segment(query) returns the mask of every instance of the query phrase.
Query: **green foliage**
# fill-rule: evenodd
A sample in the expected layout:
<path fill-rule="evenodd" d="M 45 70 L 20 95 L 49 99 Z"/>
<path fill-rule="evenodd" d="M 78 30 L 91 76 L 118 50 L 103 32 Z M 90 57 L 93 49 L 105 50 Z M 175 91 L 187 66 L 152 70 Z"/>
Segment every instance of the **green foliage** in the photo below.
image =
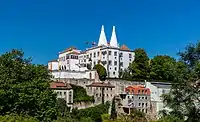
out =
<path fill-rule="evenodd" d="M 73 109 L 72 112 L 72 116 L 77 119 L 79 120 L 83 117 L 87 118 L 89 117 L 94 121 L 102 121 L 101 115 L 104 114 L 108 113 L 108 110 L 110 105 L 107 101 L 106 104 L 102 104 L 92 107 L 84 109 L 76 110 L 78 109 Z"/>
<path fill-rule="evenodd" d="M 66 101 L 64 99 L 60 98 L 58 98 L 57 101 L 57 108 L 60 116 L 66 116 L 66 113 L 67 115 L 70 111 L 70 109 L 71 108 L 67 107 Z"/>
<path fill-rule="evenodd" d="M 8 113 L 14 113 L 28 115 L 38 118 L 40 120 L 46 121 L 54 119 L 57 117 L 56 102 L 56 95 L 49 89 L 50 85 L 49 84 L 50 78 L 49 73 L 46 67 L 42 65 L 37 65 L 31 64 L 31 60 L 29 59 L 24 58 L 24 53 L 21 51 L 17 50 L 13 50 L 10 52 L 8 52 L 0 56 L 0 85 L 0 113 L 1 115 L 5 115 Z"/>
<path fill-rule="evenodd" d="M 200 112 L 199 114 L 200 108 L 200 99 L 199 101 L 200 96 L 199 89 L 195 84 L 196 80 L 200 79 L 199 74 L 199 63 L 200 61 L 198 57 L 200 57 L 199 49 L 200 45 L 200 41 L 196 47 L 191 45 L 187 46 L 185 51 L 180 53 L 179 53 L 181 57 L 181 60 L 176 68 L 176 75 L 175 73 L 176 79 L 175 77 L 174 83 L 171 90 L 169 94 L 165 95 L 164 96 L 164 101 L 168 107 L 172 109 L 167 116 L 173 116 L 177 117 L 181 119 L 187 119 L 184 121 L 189 122 L 195 122 L 199 121 L 200 117 Z"/>
<path fill-rule="evenodd" d="M 136 110 L 132 111 L 130 115 L 126 114 L 122 114 L 115 119 L 116 120 L 111 120 L 110 118 L 105 115 L 104 114 L 103 121 L 104 122 L 147 122 L 147 120 L 144 113 L 143 113 L 139 111 Z"/>
<path fill-rule="evenodd" d="M 40 121 L 36 119 L 36 118 L 28 116 L 25 115 L 25 116 L 13 114 L 10 115 L 0 116 L 0 122 L 38 122 Z"/>
<path fill-rule="evenodd" d="M 112 103 L 111 114 L 110 119 L 115 120 L 117 118 L 117 114 L 115 104 L 115 96 L 112 101 Z"/>
<path fill-rule="evenodd" d="M 174 67 L 176 63 L 175 59 L 169 56 L 163 55 L 165 56 L 159 55 L 157 56 L 155 56 L 150 62 L 150 75 L 151 79 L 156 80 L 162 80 L 173 81 L 174 79 L 174 75 L 175 67 Z"/>
<path fill-rule="evenodd" d="M 100 64 L 96 64 L 98 65 L 95 65 L 93 69 L 96 69 L 99 76 L 99 78 L 101 81 L 105 81 L 107 76 L 107 72 L 105 68 L 103 68 L 105 67 Z"/>
<path fill-rule="evenodd" d="M 144 49 L 140 48 L 134 50 L 135 54 L 135 60 L 129 65 L 129 69 L 132 74 L 132 78 L 144 79 L 149 78 L 149 59 L 147 55 L 147 54 Z"/>
<path fill-rule="evenodd" d="M 181 122 L 185 121 L 175 116 L 165 116 L 156 121 L 151 121 L 154 122 Z"/>
<path fill-rule="evenodd" d="M 83 87 L 71 84 L 73 91 L 73 99 L 75 103 L 78 102 L 94 102 L 94 97 L 92 96 L 87 95 L 87 93 L 85 89 Z"/>

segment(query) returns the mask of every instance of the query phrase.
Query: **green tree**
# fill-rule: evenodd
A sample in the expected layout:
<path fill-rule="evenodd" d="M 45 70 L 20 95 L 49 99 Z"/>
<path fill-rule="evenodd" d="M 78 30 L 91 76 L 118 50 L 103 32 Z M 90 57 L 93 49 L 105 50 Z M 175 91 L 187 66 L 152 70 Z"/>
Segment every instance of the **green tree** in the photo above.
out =
<path fill-rule="evenodd" d="M 117 114 L 115 104 L 115 96 L 112 101 L 111 114 L 110 119 L 115 120 L 117 118 Z"/>
<path fill-rule="evenodd" d="M 99 76 L 99 78 L 101 81 L 105 81 L 107 76 L 107 72 L 105 68 L 105 67 L 100 64 L 96 64 L 98 65 L 95 65 L 93 69 L 96 69 Z"/>
<path fill-rule="evenodd" d="M 144 49 L 140 48 L 134 50 L 135 54 L 135 60 L 129 65 L 129 69 L 132 74 L 132 78 L 137 79 L 145 79 L 149 77 L 149 58 L 147 54 Z"/>
<path fill-rule="evenodd" d="M 150 78 L 154 80 L 160 80 L 173 81 L 174 77 L 175 68 L 174 68 L 176 64 L 176 60 L 173 58 L 169 56 L 163 55 L 164 56 L 160 55 L 157 55 L 159 56 L 155 56 L 150 62 Z"/>
<path fill-rule="evenodd" d="M 56 104 L 56 95 L 51 91 L 49 87 L 50 87 L 49 83 L 50 79 L 49 73 L 46 67 L 46 66 L 41 65 L 37 65 L 31 64 L 31 60 L 29 59 L 24 58 L 24 54 L 22 51 L 13 49 L 11 52 L 8 52 L 0 56 L 0 102 L 0 114 L 3 115 L 10 113 L 22 114 L 31 116 L 35 117 L 40 120 L 48 121 L 49 120 L 56 119 L 57 115 Z"/>
<path fill-rule="evenodd" d="M 199 41 L 197 45 L 198 46 L 190 46 L 192 45 L 187 46 L 185 51 L 180 53 L 179 53 L 181 57 L 180 61 L 178 64 L 180 65 L 176 65 L 175 80 L 173 85 L 169 94 L 165 95 L 164 96 L 164 101 L 168 107 L 169 107 L 173 110 L 169 112 L 169 116 L 174 116 L 183 119 L 187 122 L 198 122 L 200 119 L 200 94 L 199 90 L 200 91 L 199 87 L 197 87 L 196 81 L 200 78 L 199 75 L 199 62 L 200 62 L 198 57 L 200 57 L 199 48 Z"/>
<path fill-rule="evenodd" d="M 61 116 L 65 116 L 69 114 L 70 110 L 69 106 L 68 108 L 66 102 L 64 99 L 60 98 L 58 98 L 57 101 L 57 108 L 60 115 Z"/>

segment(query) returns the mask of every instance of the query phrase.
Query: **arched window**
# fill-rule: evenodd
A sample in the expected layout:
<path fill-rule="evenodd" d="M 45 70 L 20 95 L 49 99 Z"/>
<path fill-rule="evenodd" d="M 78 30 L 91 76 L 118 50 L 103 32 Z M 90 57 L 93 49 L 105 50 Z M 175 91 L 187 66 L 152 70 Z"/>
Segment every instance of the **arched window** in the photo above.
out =
<path fill-rule="evenodd" d="M 66 64 L 64 67 L 65 71 L 66 69 Z"/>

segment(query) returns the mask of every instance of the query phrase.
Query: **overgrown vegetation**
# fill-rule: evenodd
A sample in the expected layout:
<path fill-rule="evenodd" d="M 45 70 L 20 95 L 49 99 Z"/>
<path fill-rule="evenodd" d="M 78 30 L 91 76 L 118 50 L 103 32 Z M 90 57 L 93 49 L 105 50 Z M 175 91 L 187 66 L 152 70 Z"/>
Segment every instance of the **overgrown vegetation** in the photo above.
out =
<path fill-rule="evenodd" d="M 75 103 L 78 102 L 94 102 L 94 97 L 92 96 L 87 95 L 87 93 L 85 89 L 83 87 L 71 84 L 73 91 L 73 95 L 74 93 L 73 98 Z"/>
<path fill-rule="evenodd" d="M 49 89 L 50 85 L 49 84 L 50 78 L 49 73 L 47 69 L 44 65 L 35 65 L 31 63 L 31 59 L 24 58 L 24 54 L 22 51 L 13 49 L 11 52 L 8 52 L 0 56 L 0 110 L 0 114 L 3 115 L 14 113 L 20 115 L 28 115 L 36 118 L 41 121 L 49 121 L 57 118 L 56 97 L 52 90 Z"/>

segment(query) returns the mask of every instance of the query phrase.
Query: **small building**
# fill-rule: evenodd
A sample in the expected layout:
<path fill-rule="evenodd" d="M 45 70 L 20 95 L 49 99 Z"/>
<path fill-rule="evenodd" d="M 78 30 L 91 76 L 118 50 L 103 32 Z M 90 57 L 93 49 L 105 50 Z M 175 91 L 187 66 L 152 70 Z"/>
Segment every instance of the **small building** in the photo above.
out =
<path fill-rule="evenodd" d="M 150 89 L 148 88 L 146 88 L 142 85 L 132 85 L 134 86 L 129 86 L 125 88 L 125 92 L 127 93 L 123 94 L 120 94 L 121 98 L 122 98 L 122 102 L 124 110 L 126 113 L 130 113 L 131 108 L 132 109 L 135 109 L 145 113 L 148 114 L 150 113 L 150 106 L 151 108 L 150 101 Z"/>
<path fill-rule="evenodd" d="M 167 106 L 166 108 L 163 102 L 163 97 L 161 97 L 165 94 L 169 93 L 172 85 L 171 83 L 163 82 L 145 82 L 145 87 L 150 89 L 151 93 L 151 97 L 152 109 L 153 107 L 152 114 L 153 112 L 158 119 L 158 115 L 160 111 L 165 110 L 170 110 Z"/>
<path fill-rule="evenodd" d="M 104 101 L 106 102 L 107 101 L 112 101 L 112 97 L 113 98 L 115 94 L 115 90 L 113 89 L 116 87 L 111 84 L 109 83 L 111 82 L 105 83 L 107 82 L 93 82 L 92 84 L 88 85 L 85 86 L 87 87 L 86 90 L 88 95 L 93 96 L 94 96 L 95 102 L 95 104 L 98 104 L 102 102 L 102 91 L 104 88 L 104 95 L 103 93 L 104 97 Z"/>
<path fill-rule="evenodd" d="M 53 82 L 50 84 L 50 88 L 56 93 L 57 93 L 57 98 L 61 98 L 65 100 L 68 107 L 72 108 L 73 102 L 73 90 L 70 84 L 62 82 Z"/>

